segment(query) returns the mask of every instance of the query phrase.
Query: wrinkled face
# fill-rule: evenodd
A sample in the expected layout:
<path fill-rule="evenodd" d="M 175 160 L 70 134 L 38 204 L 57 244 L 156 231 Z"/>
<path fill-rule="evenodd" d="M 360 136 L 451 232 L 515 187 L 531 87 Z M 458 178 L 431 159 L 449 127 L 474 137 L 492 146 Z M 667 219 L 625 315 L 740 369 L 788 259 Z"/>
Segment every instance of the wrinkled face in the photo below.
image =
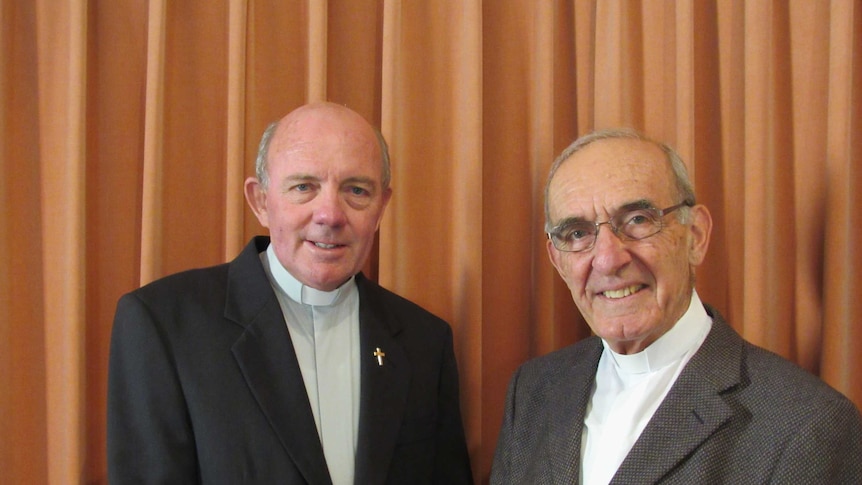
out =
<path fill-rule="evenodd" d="M 382 167 L 381 150 L 373 129 L 359 115 L 339 106 L 325 105 L 307 109 L 301 109 L 282 120 L 271 141 L 268 153 L 269 186 L 265 191 L 254 178 L 246 181 L 246 195 L 261 224 L 269 229 L 273 247 L 281 264 L 302 283 L 322 291 L 332 291 L 360 270 L 369 254 L 391 191 L 382 187 Z"/>
<path fill-rule="evenodd" d="M 711 224 L 709 213 L 704 206 L 691 207 L 690 224 L 682 225 L 675 212 L 663 218 L 665 226 L 658 234 L 638 241 L 623 241 L 606 225 L 601 226 L 595 244 L 591 249 L 576 253 L 559 251 L 548 240 L 548 250 L 551 261 L 569 288 L 576 304 L 594 333 L 606 340 L 616 352 L 628 354 L 641 351 L 670 329 L 687 309 L 691 298 L 694 265 L 700 264 L 706 252 Z M 549 186 L 548 207 L 552 226 L 567 217 L 593 221 L 607 221 L 626 205 L 646 201 L 659 210 L 681 202 L 673 183 L 673 174 L 664 152 L 655 144 L 633 139 L 620 138 L 595 141 L 575 153 L 560 166 Z"/>

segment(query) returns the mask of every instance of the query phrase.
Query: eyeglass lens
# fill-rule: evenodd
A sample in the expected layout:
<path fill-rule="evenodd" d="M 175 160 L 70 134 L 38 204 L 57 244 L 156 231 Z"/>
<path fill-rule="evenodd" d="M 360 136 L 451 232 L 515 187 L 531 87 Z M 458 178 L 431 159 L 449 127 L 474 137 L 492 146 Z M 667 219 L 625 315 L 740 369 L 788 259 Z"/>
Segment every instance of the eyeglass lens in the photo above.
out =
<path fill-rule="evenodd" d="M 604 222 L 573 221 L 563 225 L 550 234 L 555 247 L 560 250 L 567 251 L 582 251 L 588 249 L 594 244 L 600 225 L 608 224 L 618 236 L 631 240 L 638 240 L 654 235 L 662 229 L 662 211 L 652 208 L 640 208 L 615 214 L 610 221 Z"/>

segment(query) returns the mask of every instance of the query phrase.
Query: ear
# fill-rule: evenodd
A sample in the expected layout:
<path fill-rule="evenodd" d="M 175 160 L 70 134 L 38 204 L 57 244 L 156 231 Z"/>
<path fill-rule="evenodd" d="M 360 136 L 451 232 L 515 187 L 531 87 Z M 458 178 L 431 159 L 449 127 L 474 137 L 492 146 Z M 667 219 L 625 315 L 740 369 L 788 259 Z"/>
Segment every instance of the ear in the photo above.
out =
<path fill-rule="evenodd" d="M 390 186 L 385 189 L 382 194 L 382 206 L 384 210 L 387 207 L 388 203 L 391 198 L 393 191 L 393 190 Z"/>
<path fill-rule="evenodd" d="M 244 186 L 244 193 L 248 204 L 262 226 L 269 227 L 268 220 L 268 215 L 266 203 L 266 193 L 259 181 L 256 177 L 250 177 L 246 179 Z"/>
<path fill-rule="evenodd" d="M 391 198 L 393 191 L 391 186 L 385 189 L 381 195 L 381 206 L 376 226 L 376 230 L 379 230 L 383 217 L 386 208 Z"/>
<path fill-rule="evenodd" d="M 561 270 L 560 262 L 561 252 L 554 247 L 552 242 L 550 238 L 546 238 L 546 247 L 550 261 L 561 277 L 563 276 L 563 272 Z"/>
<path fill-rule="evenodd" d="M 705 258 L 708 249 L 712 227 L 712 218 L 706 206 L 702 205 L 696 205 L 690 209 L 690 215 L 692 219 L 689 229 L 689 235 L 688 239 L 689 249 L 689 262 L 692 266 L 696 266 L 702 263 Z"/>

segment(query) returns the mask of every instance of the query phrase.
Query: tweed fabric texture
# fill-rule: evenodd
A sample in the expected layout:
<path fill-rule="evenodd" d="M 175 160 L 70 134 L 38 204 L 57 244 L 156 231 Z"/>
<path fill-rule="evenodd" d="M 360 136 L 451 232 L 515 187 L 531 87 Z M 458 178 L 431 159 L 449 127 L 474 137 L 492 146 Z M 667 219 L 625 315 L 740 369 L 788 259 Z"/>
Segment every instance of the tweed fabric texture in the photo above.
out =
<path fill-rule="evenodd" d="M 811 484 L 862 484 L 862 417 L 853 403 L 813 375 L 777 355 L 744 341 L 713 308 L 705 305 L 714 322 L 709 335 L 679 377 L 612 479 L 611 484 L 733 484 L 766 483 Z M 580 451 L 584 417 L 602 348 L 600 338 L 592 337 L 571 346 L 527 362 L 516 371 L 510 383 L 502 427 L 492 469 L 491 484 L 579 484 Z"/>

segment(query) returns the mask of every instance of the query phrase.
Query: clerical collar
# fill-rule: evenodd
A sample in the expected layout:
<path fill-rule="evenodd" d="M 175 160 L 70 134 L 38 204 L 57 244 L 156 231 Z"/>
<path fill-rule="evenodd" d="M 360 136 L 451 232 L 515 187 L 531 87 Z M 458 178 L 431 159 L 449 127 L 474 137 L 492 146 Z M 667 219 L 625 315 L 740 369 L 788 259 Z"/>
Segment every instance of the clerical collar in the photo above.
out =
<path fill-rule="evenodd" d="M 269 267 L 273 278 L 277 286 L 291 299 L 299 303 L 315 306 L 330 306 L 340 302 L 340 296 L 348 292 L 343 289 L 355 287 L 354 277 L 352 277 L 346 282 L 336 289 L 328 292 L 316 289 L 301 283 L 281 265 L 274 251 L 274 247 L 271 243 L 266 250 Z"/>
<path fill-rule="evenodd" d="M 604 348 L 608 351 L 619 371 L 629 374 L 636 374 L 656 371 L 669 364 L 682 358 L 687 352 L 695 350 L 699 347 L 711 327 L 712 320 L 707 313 L 696 291 L 693 290 L 689 308 L 671 329 L 641 352 L 627 355 L 614 352 L 610 347 L 607 342 L 603 340 Z"/>

